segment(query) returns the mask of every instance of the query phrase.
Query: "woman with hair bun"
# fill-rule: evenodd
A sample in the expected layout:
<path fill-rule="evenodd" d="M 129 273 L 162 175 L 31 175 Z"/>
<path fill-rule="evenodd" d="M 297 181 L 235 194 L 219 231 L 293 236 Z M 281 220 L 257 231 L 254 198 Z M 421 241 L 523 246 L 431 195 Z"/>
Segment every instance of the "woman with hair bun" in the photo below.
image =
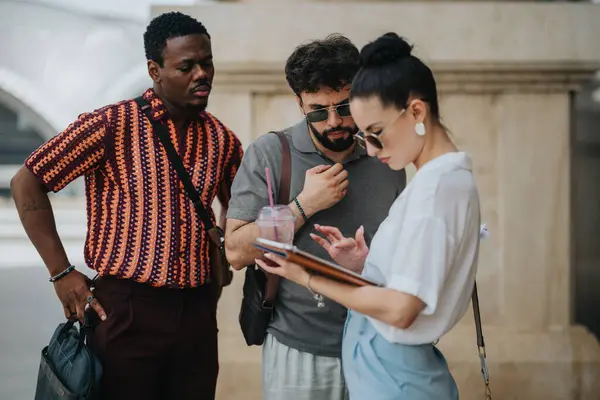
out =
<path fill-rule="evenodd" d="M 317 275 L 312 275 L 301 267 L 271 254 L 267 257 L 282 268 L 256 261 L 267 271 L 282 276 L 308 288 L 318 296 L 335 301 L 349 308 L 343 341 L 342 358 L 344 373 L 352 400 L 406 399 L 411 400 L 435 400 L 458 399 L 458 389 L 442 354 L 434 344 L 458 323 L 467 310 L 475 282 L 480 238 L 480 210 L 478 190 L 473 175 L 470 157 L 456 148 L 440 120 L 436 83 L 431 70 L 419 59 L 411 54 L 412 47 L 395 33 L 389 33 L 368 44 L 361 51 L 362 67 L 354 79 L 351 91 L 351 113 L 362 133 L 358 139 L 372 157 L 377 157 L 393 170 L 400 170 L 412 163 L 418 172 L 394 203 L 368 249 L 360 227 L 354 239 L 343 237 L 337 228 L 317 226 L 316 230 L 324 236 L 313 236 L 329 253 L 337 263 L 382 283 L 382 287 L 354 287 Z"/>

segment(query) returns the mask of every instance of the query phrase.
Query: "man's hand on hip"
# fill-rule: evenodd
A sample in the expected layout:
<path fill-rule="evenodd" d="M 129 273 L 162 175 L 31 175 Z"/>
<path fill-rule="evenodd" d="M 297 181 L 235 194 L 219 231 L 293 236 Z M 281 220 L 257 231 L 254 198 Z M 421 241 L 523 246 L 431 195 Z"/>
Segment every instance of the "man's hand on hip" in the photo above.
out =
<path fill-rule="evenodd" d="M 55 290 L 62 304 L 66 318 L 73 319 L 76 315 L 79 321 L 83 321 L 85 309 L 87 304 L 96 312 L 103 322 L 106 318 L 106 314 L 102 307 L 90 289 L 90 279 L 82 273 L 76 270 L 74 270 L 62 278 L 54 283 Z"/>

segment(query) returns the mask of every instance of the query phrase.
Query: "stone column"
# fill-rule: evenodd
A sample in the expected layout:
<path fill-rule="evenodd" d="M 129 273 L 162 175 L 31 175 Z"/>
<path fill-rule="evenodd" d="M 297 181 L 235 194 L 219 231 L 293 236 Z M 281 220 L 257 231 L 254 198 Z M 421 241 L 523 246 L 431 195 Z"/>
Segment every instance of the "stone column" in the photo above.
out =
<path fill-rule="evenodd" d="M 302 118 L 283 76 L 283 63 L 298 43 L 334 32 L 346 33 L 359 47 L 388 31 L 396 31 L 416 44 L 415 53 L 432 67 L 439 86 L 442 116 L 458 145 L 472 154 L 482 202 L 482 217 L 490 229 L 491 237 L 482 243 L 477 277 L 493 392 L 496 399 L 596 399 L 600 390 L 600 345 L 584 328 L 571 325 L 570 192 L 570 167 L 571 93 L 599 67 L 600 7 L 587 4 L 437 3 L 371 2 L 293 4 L 289 1 L 278 5 L 222 4 L 178 8 L 201 19 L 212 34 L 217 74 L 210 108 L 237 132 L 245 144 L 269 130 L 283 128 Z M 221 399 L 260 398 L 260 349 L 245 347 L 237 322 L 243 275 L 238 273 L 235 286 L 226 291 L 219 310 L 221 325 Z M 471 310 L 459 325 L 440 341 L 464 399 L 479 399 L 483 392 Z M 157 6 L 154 14 L 167 10 Z"/>

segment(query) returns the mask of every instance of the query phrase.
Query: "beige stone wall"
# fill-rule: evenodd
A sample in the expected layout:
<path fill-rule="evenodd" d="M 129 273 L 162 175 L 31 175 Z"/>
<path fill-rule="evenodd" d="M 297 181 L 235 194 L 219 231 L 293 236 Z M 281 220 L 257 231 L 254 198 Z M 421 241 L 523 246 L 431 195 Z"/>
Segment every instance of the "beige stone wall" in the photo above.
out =
<path fill-rule="evenodd" d="M 478 282 L 493 394 L 495 399 L 600 399 L 600 345 L 585 329 L 571 325 L 570 194 L 570 93 L 599 66 L 600 6 L 578 4 L 410 3 L 293 4 L 287 2 L 265 5 L 207 5 L 179 9 L 201 19 L 211 32 L 217 67 L 215 92 L 209 108 L 234 129 L 246 144 L 267 131 L 286 127 L 302 117 L 283 77 L 283 62 L 296 44 L 334 32 L 346 33 L 359 46 L 391 29 L 417 43 L 416 52 L 431 64 L 440 87 L 442 116 L 458 145 L 471 153 L 482 200 L 482 216 L 492 234 L 482 245 Z M 227 289 L 220 307 L 222 372 L 219 387 L 219 399 L 260 399 L 260 349 L 245 347 L 237 323 L 243 274 L 238 274 L 234 287 Z M 482 398 L 483 390 L 471 311 L 458 326 L 440 342 L 458 382 L 463 400 Z M 153 13 L 165 11 L 158 6 Z"/>

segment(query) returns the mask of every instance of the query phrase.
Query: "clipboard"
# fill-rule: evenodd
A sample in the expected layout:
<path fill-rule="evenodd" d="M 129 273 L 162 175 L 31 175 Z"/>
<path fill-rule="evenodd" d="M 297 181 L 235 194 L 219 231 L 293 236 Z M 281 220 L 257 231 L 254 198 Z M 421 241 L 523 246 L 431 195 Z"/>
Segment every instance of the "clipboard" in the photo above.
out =
<path fill-rule="evenodd" d="M 299 249 L 295 246 L 261 238 L 257 238 L 256 242 L 252 245 L 265 252 L 272 253 L 304 267 L 304 268 L 341 282 L 358 286 L 383 286 L 382 284 L 372 280 L 357 273 L 327 260 L 321 258 Z"/>

